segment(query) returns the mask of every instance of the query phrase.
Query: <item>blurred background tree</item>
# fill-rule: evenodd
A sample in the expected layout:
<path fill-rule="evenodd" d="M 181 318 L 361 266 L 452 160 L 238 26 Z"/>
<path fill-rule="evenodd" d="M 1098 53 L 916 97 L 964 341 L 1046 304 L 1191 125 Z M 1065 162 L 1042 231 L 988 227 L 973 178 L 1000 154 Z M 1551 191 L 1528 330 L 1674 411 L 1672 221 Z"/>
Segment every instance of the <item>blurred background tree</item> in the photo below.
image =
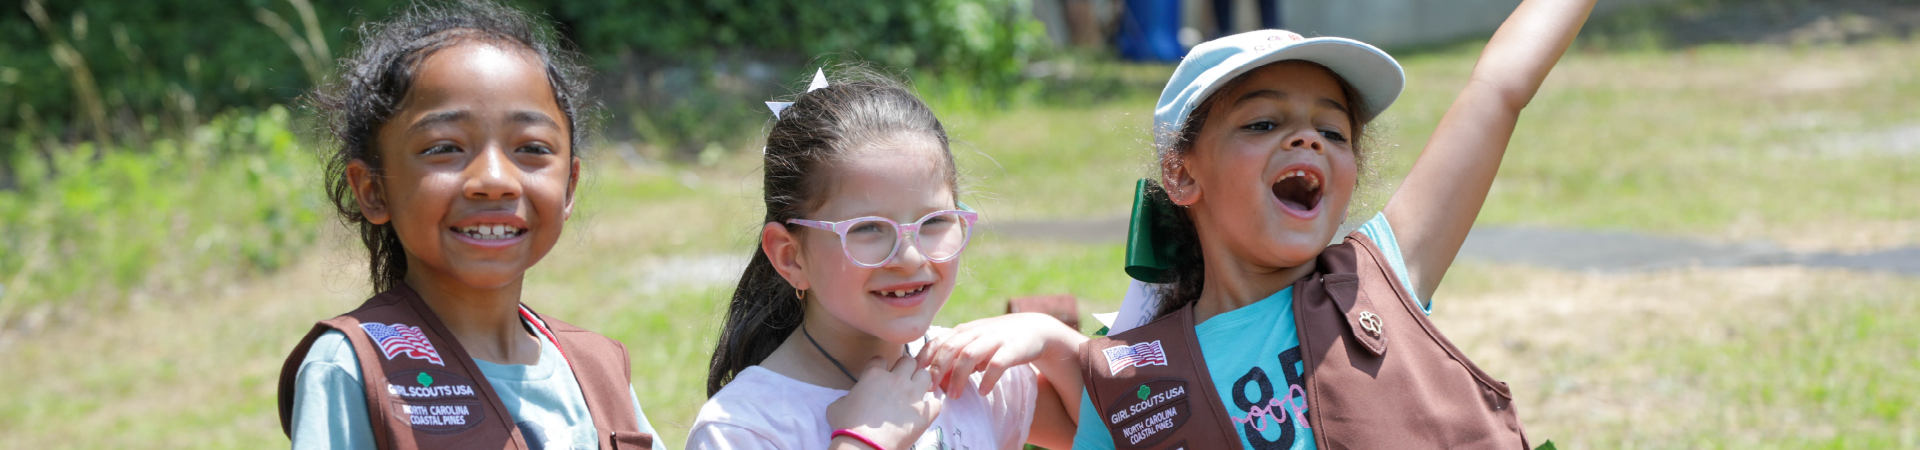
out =
<path fill-rule="evenodd" d="M 327 215 L 309 187 L 313 158 L 301 151 L 299 97 L 336 69 L 336 60 L 355 50 L 361 26 L 416 2 L 405 0 L 157 0 L 140 2 L 0 0 L 0 199 L 0 286 L 0 331 L 21 313 L 61 302 L 83 311 L 86 297 L 116 305 L 127 288 L 194 290 L 194 286 L 274 270 L 311 245 Z M 712 162 L 735 149 L 757 148 L 749 143 L 770 117 L 760 101 L 797 92 L 814 67 L 848 59 L 869 61 L 911 74 L 931 96 L 951 108 L 996 108 L 1037 90 L 1025 69 L 1050 49 L 1047 35 L 1027 0 L 710 0 L 497 0 L 545 16 L 596 67 L 595 98 L 602 103 L 599 119 L 616 160 L 648 165 L 648 160 Z M 207 197 L 238 191 L 257 195 L 209 202 Z"/>
<path fill-rule="evenodd" d="M 926 69 L 933 76 L 965 83 L 964 94 L 988 104 L 1002 101 L 1022 83 L 1021 70 L 1048 46 L 1045 33 L 1024 0 L 794 0 L 748 1 L 508 0 L 520 8 L 545 13 L 601 71 L 597 86 L 608 105 L 612 133 L 664 148 L 698 150 L 711 143 L 739 144 L 741 127 L 757 128 L 765 115 L 743 105 L 785 92 L 782 86 L 805 75 L 803 66 L 853 57 L 903 69 Z M 343 0 L 314 5 L 305 0 L 163 0 L 136 2 L 28 2 L 0 12 L 0 83 L 0 129 L 59 141 L 140 142 L 189 130 L 211 115 L 227 109 L 258 110 L 274 104 L 287 104 L 334 68 L 333 59 L 353 49 L 360 23 L 382 19 L 403 0 Z M 14 153 L 0 156 L 9 180 Z"/>

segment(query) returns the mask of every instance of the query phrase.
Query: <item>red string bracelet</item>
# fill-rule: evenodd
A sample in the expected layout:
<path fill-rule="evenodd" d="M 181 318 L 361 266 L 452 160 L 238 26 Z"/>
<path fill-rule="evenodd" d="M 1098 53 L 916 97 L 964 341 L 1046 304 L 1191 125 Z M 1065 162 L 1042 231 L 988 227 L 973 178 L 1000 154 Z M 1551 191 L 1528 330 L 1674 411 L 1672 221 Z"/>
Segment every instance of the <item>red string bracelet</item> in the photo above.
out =
<path fill-rule="evenodd" d="M 838 429 L 831 433 L 830 439 L 842 436 L 847 436 L 864 444 L 875 450 L 887 450 L 883 447 L 870 439 L 850 429 Z"/>

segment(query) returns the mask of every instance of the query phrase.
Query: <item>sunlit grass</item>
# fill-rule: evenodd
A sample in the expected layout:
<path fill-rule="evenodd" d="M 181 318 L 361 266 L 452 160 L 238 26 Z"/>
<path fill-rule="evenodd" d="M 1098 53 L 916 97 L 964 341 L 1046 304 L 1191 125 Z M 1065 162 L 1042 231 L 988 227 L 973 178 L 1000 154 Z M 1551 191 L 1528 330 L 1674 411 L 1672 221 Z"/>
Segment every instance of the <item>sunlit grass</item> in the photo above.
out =
<path fill-rule="evenodd" d="M 1848 47 L 1707 46 L 1680 52 L 1593 53 L 1576 51 L 1568 54 L 1524 113 L 1480 220 L 1481 224 L 1527 224 L 1645 231 L 1667 234 L 1791 240 L 1821 228 L 1920 217 L 1920 120 L 1906 99 L 1920 98 L 1920 79 L 1910 75 L 1920 47 L 1912 42 L 1884 42 Z M 1402 58 L 1410 77 L 1407 92 L 1384 119 L 1396 128 L 1380 181 L 1390 186 L 1400 179 L 1469 72 L 1472 52 L 1448 51 Z M 1907 236 L 1906 243 L 1920 243 L 1920 236 Z"/>
<path fill-rule="evenodd" d="M 238 277 L 269 273 L 284 266 L 312 245 L 325 211 L 310 156 L 297 146 L 288 110 L 276 107 L 259 114 L 224 114 L 182 139 L 158 139 L 141 148 L 98 146 L 91 142 L 49 149 L 47 155 L 21 154 L 13 162 L 19 187 L 0 193 L 0 290 L 0 331 L 10 326 L 46 324 L 49 316 L 111 311 L 131 301 L 151 300 L 151 296 L 210 288 Z M 37 144 L 18 134 L 12 144 L 25 149 Z"/>
<path fill-rule="evenodd" d="M 1920 402 L 1920 343 L 1908 329 L 1920 316 L 1908 293 L 1920 288 L 1912 278 L 1798 269 L 1763 269 L 1604 276 L 1462 262 L 1436 295 L 1436 321 L 1491 374 L 1513 382 L 1530 434 L 1575 447 L 1914 447 L 1920 428 L 1912 407 Z M 1792 240 L 1865 224 L 1905 231 L 1920 213 L 1920 148 L 1897 133 L 1920 125 L 1908 102 L 1920 96 L 1920 81 L 1907 74 L 1920 57 L 1920 42 L 1884 42 L 1845 47 L 1706 46 L 1687 51 L 1573 52 L 1557 69 L 1522 121 L 1479 223 L 1614 229 L 1692 236 Z M 133 280 L 192 288 L 179 297 L 98 311 L 0 348 L 0 386 L 24 387 L 0 399 L 0 435 L 23 447 L 261 448 L 286 445 L 274 418 L 273 384 L 285 353 L 313 321 L 350 309 L 367 295 L 357 243 L 311 218 L 300 227 L 319 237 L 319 250 L 287 257 L 280 272 L 204 278 L 204 268 L 227 260 L 175 260 L 167 250 L 72 248 L 86 259 L 61 263 L 107 274 L 130 258 L 157 269 Z M 634 359 L 634 386 L 665 441 L 678 447 L 703 396 L 707 359 L 738 264 L 751 250 L 760 217 L 758 160 L 751 151 L 697 165 L 629 167 L 609 151 L 591 157 L 576 216 L 556 250 L 530 273 L 524 299 L 541 311 L 624 341 Z M 1108 218 L 1126 211 L 1133 179 L 1147 174 L 1149 115 L 1158 87 L 1137 87 L 1082 107 L 1036 105 L 1003 112 L 943 111 L 969 184 L 965 200 L 992 220 Z M 1114 309 L 1124 287 L 1120 245 L 1028 241 L 983 233 L 969 249 L 956 293 L 935 322 L 947 326 L 999 313 L 1012 296 L 1069 292 L 1083 300 L 1084 313 Z M 1465 45 L 1401 56 L 1410 77 L 1407 91 L 1380 126 L 1376 198 L 1395 186 L 1467 75 L 1479 45 Z M 230 201 L 192 189 L 242 190 L 217 179 L 163 178 L 146 181 L 154 195 L 185 192 L 139 208 L 206 214 L 207 222 L 176 233 L 135 217 L 110 225 L 135 230 L 128 242 L 198 239 L 215 229 L 252 237 L 267 225 Z M 260 191 L 279 198 L 318 199 L 308 162 L 279 166 L 233 171 L 289 186 Z M 0 195 L 0 209 L 65 212 L 10 193 Z M 7 237 L 53 232 L 58 223 L 8 221 Z M 0 277 L 21 273 L 18 253 L 0 254 Z M 1892 234 L 1874 245 L 1920 244 L 1920 235 Z M 1849 246 L 1843 237 L 1812 244 Z"/>
<path fill-rule="evenodd" d="M 1568 448 L 1910 448 L 1920 442 L 1920 418 L 1911 407 L 1920 401 L 1920 387 L 1906 380 L 1920 379 L 1919 338 L 1909 328 L 1920 319 L 1920 307 L 1911 298 L 1920 281 L 1909 277 L 1787 267 L 1680 271 L 1642 274 L 1580 274 L 1468 262 L 1456 266 L 1437 294 L 1434 319 L 1457 345 L 1493 376 L 1511 383 L 1519 405 L 1517 409 L 1533 440 L 1551 439 Z"/>

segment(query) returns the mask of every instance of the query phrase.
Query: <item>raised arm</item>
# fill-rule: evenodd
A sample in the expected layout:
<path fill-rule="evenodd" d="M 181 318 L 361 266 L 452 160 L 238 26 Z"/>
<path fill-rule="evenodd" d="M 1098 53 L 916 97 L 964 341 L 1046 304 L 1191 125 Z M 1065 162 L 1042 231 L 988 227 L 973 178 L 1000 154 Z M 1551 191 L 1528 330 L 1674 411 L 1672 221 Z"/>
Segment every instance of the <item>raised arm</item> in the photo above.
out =
<path fill-rule="evenodd" d="M 1443 118 L 1407 177 L 1388 202 L 1385 212 L 1403 252 L 1411 280 L 1420 298 L 1429 299 L 1460 249 L 1485 200 L 1520 113 L 1536 93 L 1546 75 L 1569 46 L 1591 10 L 1595 0 L 1525 0 L 1498 29 L 1482 53 L 1468 83 Z"/>

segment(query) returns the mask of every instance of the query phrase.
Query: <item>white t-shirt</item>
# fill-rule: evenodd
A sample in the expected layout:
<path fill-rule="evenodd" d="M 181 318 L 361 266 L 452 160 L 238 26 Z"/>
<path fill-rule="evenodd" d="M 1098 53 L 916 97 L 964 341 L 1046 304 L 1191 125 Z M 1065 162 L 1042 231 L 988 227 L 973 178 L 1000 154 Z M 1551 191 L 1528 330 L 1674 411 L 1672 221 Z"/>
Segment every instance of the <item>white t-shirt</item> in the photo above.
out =
<path fill-rule="evenodd" d="M 826 419 L 826 407 L 849 392 L 805 383 L 757 365 L 744 370 L 703 405 L 692 428 L 686 448 L 695 450 L 766 449 L 799 450 L 821 450 L 828 446 L 833 431 Z M 990 394 L 983 396 L 977 393 L 982 374 L 975 373 L 963 393 L 945 398 L 940 414 L 917 441 L 911 450 L 962 450 L 1021 449 L 1027 438 L 1037 397 L 1038 379 L 1030 365 L 1022 365 L 1006 371 Z M 911 344 L 917 353 L 920 343 Z"/>

